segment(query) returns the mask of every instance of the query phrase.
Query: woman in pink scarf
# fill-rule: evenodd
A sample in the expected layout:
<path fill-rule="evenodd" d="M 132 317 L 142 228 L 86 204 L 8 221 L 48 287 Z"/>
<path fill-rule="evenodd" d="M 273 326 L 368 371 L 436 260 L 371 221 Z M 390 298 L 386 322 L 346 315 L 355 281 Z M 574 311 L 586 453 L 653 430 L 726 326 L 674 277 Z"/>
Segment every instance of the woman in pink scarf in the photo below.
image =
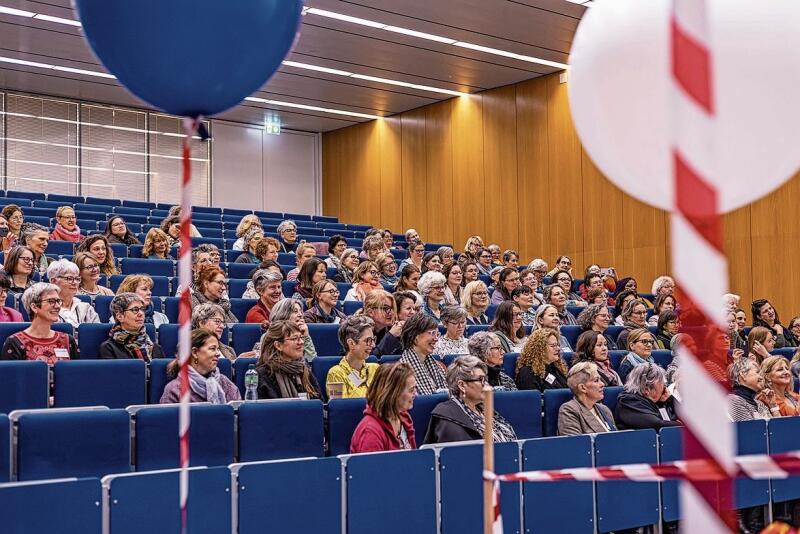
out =
<path fill-rule="evenodd" d="M 81 242 L 86 237 L 81 234 L 81 231 L 75 222 L 77 221 L 75 212 L 71 206 L 61 206 L 56 212 L 56 217 L 57 223 L 54 230 L 50 236 L 51 240 L 69 241 L 75 243 Z"/>

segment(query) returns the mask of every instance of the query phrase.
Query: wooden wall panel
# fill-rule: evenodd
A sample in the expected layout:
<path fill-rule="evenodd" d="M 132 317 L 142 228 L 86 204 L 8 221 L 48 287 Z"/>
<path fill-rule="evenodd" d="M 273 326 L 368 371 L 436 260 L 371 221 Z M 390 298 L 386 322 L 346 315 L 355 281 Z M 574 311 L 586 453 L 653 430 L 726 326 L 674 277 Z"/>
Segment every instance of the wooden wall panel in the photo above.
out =
<path fill-rule="evenodd" d="M 511 245 L 519 242 L 518 201 L 516 131 L 516 91 L 513 85 L 483 94 L 483 116 L 485 221 L 483 235 L 486 244 L 493 243 L 499 244 L 503 250 L 516 247 Z"/>
<path fill-rule="evenodd" d="M 451 242 L 460 251 L 468 235 L 481 234 L 487 242 L 496 241 L 504 248 L 518 248 L 524 262 L 540 256 L 551 264 L 559 254 L 571 255 L 578 275 L 590 261 L 617 268 L 619 274 L 637 277 L 641 290 L 649 290 L 654 277 L 670 272 L 669 221 L 667 214 L 628 197 L 605 178 L 582 149 L 570 117 L 565 84 L 555 74 L 465 97 L 452 99 L 381 120 L 323 134 L 323 213 L 340 217 L 341 221 L 388 227 L 399 234 L 412 225 L 430 242 Z M 750 299 L 764 297 L 772 299 L 785 322 L 800 311 L 800 227 L 795 221 L 800 188 L 800 173 L 786 185 L 764 199 L 725 216 L 725 249 L 730 261 L 730 290 L 740 294 L 749 314 Z"/>
<path fill-rule="evenodd" d="M 426 202 L 428 226 L 428 231 L 425 237 L 428 241 L 438 243 L 452 243 L 454 239 L 453 226 L 453 165 L 451 131 L 450 127 L 452 110 L 452 100 L 442 102 L 426 107 L 426 140 L 427 202 Z"/>

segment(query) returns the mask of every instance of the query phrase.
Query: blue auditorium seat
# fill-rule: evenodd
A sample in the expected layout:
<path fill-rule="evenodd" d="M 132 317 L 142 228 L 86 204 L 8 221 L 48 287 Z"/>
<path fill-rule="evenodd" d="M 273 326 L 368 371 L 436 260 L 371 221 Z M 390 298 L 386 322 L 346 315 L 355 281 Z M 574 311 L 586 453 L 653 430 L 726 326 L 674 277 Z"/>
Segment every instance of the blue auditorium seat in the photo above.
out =
<path fill-rule="evenodd" d="M 495 410 L 511 423 L 519 440 L 542 437 L 541 410 L 542 405 L 541 392 L 534 390 L 526 391 L 495 391 L 494 396 Z"/>
<path fill-rule="evenodd" d="M 513 379 L 515 378 L 516 374 L 516 368 L 517 362 L 519 355 L 518 353 L 507 353 L 504 355 L 503 366 L 502 364 L 503 371 Z"/>
<path fill-rule="evenodd" d="M 414 424 L 417 443 L 419 445 L 423 442 L 429 423 L 431 413 L 436 406 L 449 398 L 448 393 L 438 393 L 431 395 L 420 395 L 415 398 L 410 414 Z"/>
<path fill-rule="evenodd" d="M 81 355 L 81 359 L 97 359 L 100 344 L 108 338 L 111 329 L 113 325 L 106 323 L 81 323 L 78 328 L 78 336 Z M 156 341 L 155 328 L 153 324 L 146 324 L 145 328 L 151 340 Z M 56 323 L 53 327 L 61 325 L 61 323 Z"/>
<path fill-rule="evenodd" d="M 434 451 L 429 449 L 383 454 L 354 455 L 347 458 L 345 464 L 347 476 L 347 502 L 359 504 L 347 508 L 347 534 L 375 534 L 377 524 L 383 534 L 409 533 L 420 534 L 435 534 L 437 530 L 436 461 Z M 387 521 L 387 518 L 402 518 L 402 520 Z M 414 472 L 414 476 L 407 475 Z"/>
<path fill-rule="evenodd" d="M 28 409 L 47 408 L 49 392 L 48 375 L 48 366 L 46 362 L 32 360 L 30 361 L 0 361 L 0 407 L 0 413 L 9 413 L 14 410 L 21 409 Z"/>
<path fill-rule="evenodd" d="M 146 364 L 142 360 L 130 359 L 128 360 L 81 360 L 57 362 L 54 367 L 55 407 L 104 406 L 111 408 L 124 408 L 130 405 L 142 404 L 146 403 Z"/>
<path fill-rule="evenodd" d="M 143 201 L 127 200 L 123 200 L 121 205 L 128 207 L 145 208 L 149 211 L 155 207 L 155 203 Z"/>
<path fill-rule="evenodd" d="M 10 462 L 11 452 L 10 448 L 11 444 L 10 438 L 11 434 L 10 420 L 5 413 L 0 413 L 0 487 L 11 479 L 11 467 Z M 0 504 L 0 517 L 6 518 L 7 516 L 2 511 L 2 504 Z"/>
<path fill-rule="evenodd" d="M 181 532 L 181 515 L 178 505 L 180 492 L 179 487 L 180 469 L 166 471 L 109 476 L 104 482 L 108 488 L 109 500 L 113 505 L 109 507 L 109 532 L 116 534 L 138 534 L 144 532 Z M 191 468 L 188 473 L 189 493 L 187 508 L 187 532 L 194 534 L 216 534 L 230 531 L 232 519 L 230 471 L 225 467 Z"/>
<path fill-rule="evenodd" d="M 238 357 L 233 363 L 233 378 L 240 392 L 242 399 L 245 395 L 245 389 L 244 380 L 245 374 L 251 364 L 255 365 L 257 362 L 257 358 L 253 357 Z"/>
<path fill-rule="evenodd" d="M 604 397 L 602 403 L 610 409 L 613 414 L 617 403 L 618 396 L 623 390 L 623 386 L 608 386 L 604 388 Z"/>
<path fill-rule="evenodd" d="M 284 280 L 282 283 L 282 294 L 287 297 L 291 297 L 294 292 L 298 282 L 297 281 L 293 281 Z"/>
<path fill-rule="evenodd" d="M 123 200 L 123 205 L 114 207 L 113 212 L 122 216 L 129 215 L 137 215 L 150 216 L 150 209 L 146 207 L 136 206 L 131 206 L 129 202 Z"/>
<path fill-rule="evenodd" d="M 102 502 L 102 491 L 100 479 L 94 478 L 84 478 L 75 480 L 44 481 L 37 483 L 22 482 L 0 485 L 0 513 L 3 519 L 3 533 L 10 534 L 47 533 L 72 534 L 101 534 L 103 530 L 102 509 L 98 504 Z M 42 503 L 48 503 L 43 514 Z"/>
<path fill-rule="evenodd" d="M 165 388 L 170 379 L 167 375 L 167 367 L 173 360 L 166 358 L 158 358 L 152 360 L 149 364 L 148 399 L 147 404 L 158 404 Z"/>
<path fill-rule="evenodd" d="M 30 480 L 72 477 L 101 477 L 110 473 L 121 473 L 130 471 L 130 452 L 129 419 L 127 412 L 121 409 L 111 410 L 102 409 L 66 410 L 51 409 L 20 414 L 17 419 L 17 466 L 18 480 Z"/>
<path fill-rule="evenodd" d="M 74 252 L 75 244 L 69 241 L 52 240 L 49 241 L 47 246 L 46 253 L 48 255 L 68 256 L 71 258 Z"/>
<path fill-rule="evenodd" d="M 242 298 L 242 296 L 247 287 L 247 284 L 251 281 L 247 279 L 229 279 L 228 292 L 230 298 Z"/>
<path fill-rule="evenodd" d="M 113 255 L 115 259 L 127 258 L 129 249 L 128 245 L 123 244 L 119 243 L 111 243 L 110 246 Z"/>
<path fill-rule="evenodd" d="M 595 531 L 593 501 L 593 484 L 589 482 L 579 482 L 567 481 L 554 484 L 548 483 L 525 483 L 523 510 L 526 525 L 536 525 L 539 532 L 548 533 L 562 532 L 567 533 L 590 533 Z M 525 441 L 522 448 L 523 471 L 538 470 L 592 467 L 592 437 L 588 435 L 544 438 Z"/>
<path fill-rule="evenodd" d="M 561 334 L 567 339 L 570 345 L 574 349 L 576 346 L 578 337 L 579 337 L 583 330 L 581 326 L 577 325 L 561 325 L 560 330 Z"/>
<path fill-rule="evenodd" d="M 122 202 L 120 199 L 113 199 L 96 197 L 92 197 L 86 196 L 86 204 L 92 204 L 104 206 L 121 206 Z"/>
<path fill-rule="evenodd" d="M 177 355 L 178 335 L 179 325 L 174 323 L 164 324 L 159 327 L 157 333 L 159 345 L 162 347 L 166 358 L 173 358 Z M 227 344 L 229 333 L 227 327 L 222 334 L 222 342 Z"/>
<path fill-rule="evenodd" d="M 682 435 L 683 429 L 680 427 L 666 427 L 659 430 L 659 463 L 666 463 L 683 459 L 683 446 Z M 661 502 L 662 517 L 664 521 L 675 521 L 680 519 L 679 498 L 679 481 L 666 481 L 661 484 L 662 497 Z"/>
<path fill-rule="evenodd" d="M 231 324 L 232 340 L 231 344 L 237 355 L 246 352 L 251 351 L 256 342 L 258 342 L 263 332 L 260 324 L 244 323 Z M 319 349 L 317 346 L 317 351 L 319 354 Z"/>
<path fill-rule="evenodd" d="M 141 408 L 134 412 L 135 429 L 134 464 L 137 471 L 167 469 L 180 467 L 180 458 L 178 434 L 178 405 L 161 405 Z M 191 422 L 189 438 L 190 442 L 190 466 L 226 466 L 234 461 L 235 436 L 233 407 L 229 405 L 216 405 L 195 403 L 191 406 L 190 417 Z"/>
<path fill-rule="evenodd" d="M 152 276 L 165 276 L 167 277 L 174 276 L 174 262 L 171 260 L 157 260 L 138 258 L 124 258 L 121 260 L 122 274 L 148 274 Z"/>
<path fill-rule="evenodd" d="M 611 481 L 597 484 L 596 497 L 598 521 L 597 527 L 600 532 L 607 532 L 630 528 L 636 528 L 657 523 L 659 519 L 659 489 L 657 483 L 624 481 Z M 594 441 L 595 465 L 599 467 L 635 463 L 657 463 L 656 433 L 653 429 L 640 430 L 603 433 L 596 435 Z"/>
<path fill-rule="evenodd" d="M 629 352 L 626 350 L 611 350 L 608 355 L 610 362 L 612 368 L 616 371 L 618 371 L 622 360 Z"/>
<path fill-rule="evenodd" d="M 4 196 L 15 198 L 23 198 L 33 200 L 45 200 L 47 197 L 45 193 L 37 192 L 27 192 L 12 190 L 7 190 Z"/>
<path fill-rule="evenodd" d="M 573 398 L 572 392 L 568 389 L 549 389 L 544 391 L 543 399 L 544 409 L 544 414 L 543 423 L 545 436 L 556 436 L 557 432 L 558 412 L 562 404 L 569 401 Z"/>
<path fill-rule="evenodd" d="M 664 369 L 672 362 L 673 356 L 671 350 L 653 350 L 651 355 L 655 363 L 656 363 Z"/>
<path fill-rule="evenodd" d="M 219 215 L 221 215 L 223 211 L 221 207 L 201 206 L 193 206 L 192 208 L 193 214 L 194 212 L 201 213 L 213 213 Z"/>
<path fill-rule="evenodd" d="M 110 304 L 114 297 L 109 295 L 98 295 L 94 297 L 94 308 L 97 313 L 101 323 L 108 323 L 111 317 Z M 113 275 L 112 278 L 115 276 L 120 276 L 118 275 Z"/>
<path fill-rule="evenodd" d="M 333 324 L 314 323 L 308 324 L 309 334 L 313 341 L 318 355 L 329 356 L 338 355 L 342 353 L 342 349 L 338 339 L 338 335 L 339 325 Z"/>
<path fill-rule="evenodd" d="M 314 456 L 319 457 L 324 456 L 323 406 L 320 400 L 297 400 L 293 399 L 243 403 L 238 409 L 238 457 L 241 462 Z"/>
<path fill-rule="evenodd" d="M 489 327 L 489 325 L 468 325 L 466 328 L 466 337 L 470 337 L 477 332 L 482 331 L 488 331 Z"/>
<path fill-rule="evenodd" d="M 231 298 L 230 301 L 231 307 L 231 311 L 236 318 L 241 322 L 244 322 L 248 312 L 258 301 L 257 299 L 253 299 Z"/>
<path fill-rule="evenodd" d="M 0 347 L 2 347 L 6 340 L 6 338 L 29 327 L 31 323 L 27 322 L 23 322 L 21 323 L 0 323 Z M 55 331 L 64 332 L 73 335 L 73 326 L 67 323 L 55 323 L 50 327 Z M 27 314 L 27 313 L 20 310 L 23 314 L 24 318 Z"/>
<path fill-rule="evenodd" d="M 3 206 L 7 205 L 14 204 L 24 209 L 24 208 L 34 206 L 40 207 L 40 203 L 45 203 L 48 201 L 37 200 L 33 201 L 33 200 L 27 198 L 13 197 L 3 198 L 2 202 Z M 62 204 L 58 204 L 57 208 L 59 206 Z"/>
<path fill-rule="evenodd" d="M 210 244 L 216 246 L 220 250 L 224 250 L 224 242 L 220 235 L 220 238 L 208 237 L 196 237 L 192 238 L 192 246 L 195 247 L 201 244 Z M 221 229 L 219 232 L 221 233 Z"/>
<path fill-rule="evenodd" d="M 800 434 L 800 418 L 794 417 L 781 417 L 768 420 L 769 442 L 769 453 L 774 454 L 797 451 L 797 438 Z M 800 498 L 800 477 L 795 476 L 785 479 L 775 479 L 771 480 L 772 490 L 772 498 L 774 502 L 783 502 Z"/>
<path fill-rule="evenodd" d="M 446 444 L 439 450 L 439 470 L 441 505 L 441 534 L 483 534 L 483 493 L 481 484 L 483 468 L 483 445 Z M 519 532 L 521 524 L 520 495 L 520 483 L 504 483 L 501 492 L 501 506 L 503 522 L 503 531 L 508 532 Z M 517 443 L 501 443 L 495 445 L 494 457 L 496 473 L 500 474 L 520 472 L 519 448 Z"/>
<path fill-rule="evenodd" d="M 339 532 L 342 520 L 342 501 L 341 462 L 336 457 L 310 460 L 292 460 L 234 465 L 231 470 L 237 476 L 239 487 L 247 489 L 238 494 L 238 534 L 262 534 L 264 530 L 264 518 L 269 518 L 270 531 L 278 533 L 303 532 L 314 533 Z M 304 496 L 299 500 L 298 495 Z"/>
<path fill-rule="evenodd" d="M 178 323 L 180 297 L 163 297 L 163 311 L 167 316 L 170 323 Z"/>
<path fill-rule="evenodd" d="M 355 429 L 362 418 L 366 403 L 366 398 L 351 398 L 347 399 L 333 399 L 329 401 L 327 406 L 328 414 L 328 436 L 329 452 L 331 456 L 349 453 L 351 440 Z M 422 445 L 422 439 L 417 437 L 417 444 Z"/>
<path fill-rule="evenodd" d="M 355 314 L 358 310 L 363 308 L 363 302 L 357 301 L 343 301 L 343 310 L 345 315 L 349 316 Z M 341 295 L 344 296 L 344 294 Z"/>
<path fill-rule="evenodd" d="M 44 216 L 25 216 L 25 223 L 35 223 L 46 227 L 50 227 L 51 218 Z M 55 255 L 56 254 L 48 250 L 46 254 Z M 82 230 L 86 225 L 81 225 Z M 89 229 L 93 229 L 93 225 Z"/>
<path fill-rule="evenodd" d="M 236 263 L 229 263 L 227 267 L 228 277 L 232 279 L 250 279 L 250 273 L 258 267 L 254 264 Z"/>
<path fill-rule="evenodd" d="M 767 436 L 767 420 L 750 420 L 736 423 L 737 455 L 768 454 Z M 769 502 L 770 493 L 769 480 L 760 480 L 741 478 L 735 481 L 734 499 L 737 509 L 765 505 Z M 797 436 L 795 435 L 795 450 L 797 449 L 796 440 Z"/>
<path fill-rule="evenodd" d="M 318 356 L 311 361 L 311 366 L 312 372 L 317 380 L 323 392 L 324 397 L 327 399 L 326 383 L 327 375 L 330 369 L 341 361 L 341 356 Z"/>

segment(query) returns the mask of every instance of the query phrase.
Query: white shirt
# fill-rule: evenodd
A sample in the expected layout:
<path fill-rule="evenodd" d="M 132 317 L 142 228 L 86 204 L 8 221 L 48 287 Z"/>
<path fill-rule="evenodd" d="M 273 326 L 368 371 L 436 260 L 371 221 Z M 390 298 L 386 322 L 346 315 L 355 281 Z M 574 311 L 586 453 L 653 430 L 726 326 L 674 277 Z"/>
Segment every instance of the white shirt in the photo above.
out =
<path fill-rule="evenodd" d="M 59 312 L 59 317 L 62 322 L 69 323 L 76 329 L 80 323 L 100 323 L 99 316 L 91 305 L 76 298 L 73 298 L 72 305 L 69 309 L 62 306 Z"/>

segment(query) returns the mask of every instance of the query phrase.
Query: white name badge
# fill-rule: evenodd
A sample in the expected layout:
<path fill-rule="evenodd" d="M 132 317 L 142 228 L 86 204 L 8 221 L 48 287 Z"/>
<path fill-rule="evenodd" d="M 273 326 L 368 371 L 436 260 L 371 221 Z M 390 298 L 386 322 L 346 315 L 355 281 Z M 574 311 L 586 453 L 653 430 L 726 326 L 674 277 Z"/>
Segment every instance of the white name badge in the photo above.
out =
<path fill-rule="evenodd" d="M 70 359 L 69 351 L 67 349 L 61 348 L 55 348 L 54 350 L 56 358 L 61 359 Z"/>
<path fill-rule="evenodd" d="M 365 381 L 360 378 L 360 376 L 354 371 L 349 374 L 348 378 L 349 380 L 356 388 L 362 385 Z"/>
<path fill-rule="evenodd" d="M 549 384 L 553 384 L 555 380 L 555 376 L 550 373 L 547 373 L 549 374 L 545 377 L 545 381 Z"/>
<path fill-rule="evenodd" d="M 659 411 L 661 416 L 663 420 L 668 421 L 670 420 L 670 418 L 665 408 L 659 408 Z"/>
<path fill-rule="evenodd" d="M 299 393 L 298 396 L 299 399 L 304 400 L 308 400 L 308 394 L 306 393 Z"/>

